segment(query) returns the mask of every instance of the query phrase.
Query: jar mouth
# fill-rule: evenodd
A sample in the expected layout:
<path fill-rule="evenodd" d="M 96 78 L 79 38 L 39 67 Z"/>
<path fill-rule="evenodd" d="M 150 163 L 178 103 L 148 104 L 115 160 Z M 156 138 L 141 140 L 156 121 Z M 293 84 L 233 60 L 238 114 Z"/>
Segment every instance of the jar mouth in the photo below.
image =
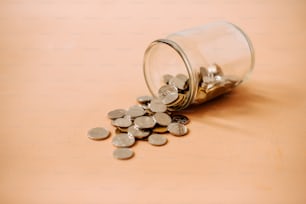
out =
<path fill-rule="evenodd" d="M 143 71 L 146 84 L 153 97 L 158 97 L 157 92 L 154 91 L 151 85 L 150 78 L 149 80 L 150 74 L 149 72 L 150 68 L 146 63 L 147 62 L 149 57 L 150 57 L 150 53 L 155 46 L 158 45 L 162 44 L 167 46 L 177 53 L 179 57 L 181 59 L 185 66 L 184 66 L 188 74 L 189 82 L 188 80 L 189 91 L 187 95 L 186 101 L 183 103 L 181 107 L 174 109 L 177 110 L 181 110 L 187 108 L 192 102 L 197 90 L 196 91 L 194 86 L 195 82 L 196 79 L 194 77 L 191 64 L 186 54 L 180 46 L 175 42 L 171 40 L 167 39 L 157 39 L 150 44 L 146 50 L 144 56 L 143 67 Z"/>

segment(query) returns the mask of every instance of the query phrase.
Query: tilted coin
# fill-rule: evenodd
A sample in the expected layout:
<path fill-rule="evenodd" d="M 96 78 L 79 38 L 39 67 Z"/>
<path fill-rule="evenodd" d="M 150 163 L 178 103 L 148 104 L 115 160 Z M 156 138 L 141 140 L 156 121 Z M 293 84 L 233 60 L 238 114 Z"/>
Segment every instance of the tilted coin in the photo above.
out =
<path fill-rule="evenodd" d="M 178 91 L 176 87 L 171 85 L 165 85 L 161 87 L 158 92 L 159 98 L 163 103 L 167 105 L 168 104 L 169 104 L 175 101 L 178 97 Z"/>
<path fill-rule="evenodd" d="M 151 111 L 154 112 L 165 112 L 167 110 L 167 106 L 164 104 L 163 104 L 161 100 L 155 99 L 154 100 L 153 99 L 149 105 Z"/>
<path fill-rule="evenodd" d="M 166 84 L 168 84 L 171 78 L 173 78 L 173 76 L 169 74 L 167 74 L 163 76 L 163 82 Z"/>
<path fill-rule="evenodd" d="M 212 73 L 214 75 L 218 75 L 222 76 L 224 75 L 222 70 L 220 66 L 216 64 L 211 64 L 213 65 L 208 66 L 207 71 L 208 69 L 208 73 Z"/>
<path fill-rule="evenodd" d="M 168 130 L 167 126 L 157 126 L 155 127 L 151 130 L 155 133 L 167 133 L 168 131 Z"/>
<path fill-rule="evenodd" d="M 184 74 L 177 74 L 176 77 L 182 79 L 183 81 L 187 81 L 188 79 L 188 77 Z"/>
<path fill-rule="evenodd" d="M 140 104 L 144 104 L 148 103 L 152 100 L 152 96 L 141 96 L 137 98 L 137 100 Z"/>
<path fill-rule="evenodd" d="M 134 152 L 129 148 L 118 148 L 114 150 L 113 153 L 113 157 L 117 159 L 123 160 L 125 159 L 129 159 L 134 156 Z"/>
<path fill-rule="evenodd" d="M 132 125 L 132 121 L 128 118 L 119 118 L 113 121 L 115 122 L 111 123 L 115 126 L 123 128 L 126 128 Z"/>
<path fill-rule="evenodd" d="M 170 123 L 168 126 L 168 130 L 172 135 L 177 136 L 183 136 L 187 134 L 188 132 L 188 130 L 186 126 L 180 123 Z"/>
<path fill-rule="evenodd" d="M 172 103 L 167 105 L 170 107 L 173 107 L 179 105 L 181 105 L 183 103 L 187 96 L 186 95 L 188 94 L 184 94 L 180 93 L 178 95 L 178 99 Z"/>
<path fill-rule="evenodd" d="M 185 90 L 187 86 L 186 81 L 182 79 L 177 77 L 173 77 L 171 80 L 170 78 L 169 85 L 172 85 L 181 90 Z"/>
<path fill-rule="evenodd" d="M 128 132 L 128 128 L 117 127 L 118 130 L 122 133 L 127 133 Z"/>
<path fill-rule="evenodd" d="M 132 135 L 133 136 L 138 139 L 142 139 L 150 135 L 150 131 L 148 130 L 141 130 L 134 125 L 132 127 L 131 125 L 128 129 L 128 134 Z"/>
<path fill-rule="evenodd" d="M 124 117 L 126 113 L 126 110 L 122 109 L 116 109 L 114 110 L 107 113 L 109 114 L 107 114 L 109 119 L 115 119 Z"/>
<path fill-rule="evenodd" d="M 145 112 L 143 108 L 140 106 L 137 105 L 130 107 L 126 114 L 130 116 L 132 117 L 130 118 L 134 118 L 142 116 L 146 113 Z"/>
<path fill-rule="evenodd" d="M 190 121 L 188 117 L 184 115 L 176 114 L 178 115 L 172 115 L 172 122 L 177 123 L 183 124 L 185 125 L 189 123 Z"/>
<path fill-rule="evenodd" d="M 152 128 L 154 127 L 156 123 L 154 119 L 150 116 L 143 116 L 136 118 L 134 121 L 134 123 L 137 128 L 144 129 Z"/>
<path fill-rule="evenodd" d="M 162 126 L 167 126 L 171 123 L 172 119 L 171 118 L 168 114 L 164 113 L 156 113 L 153 115 L 153 119 L 157 122 L 156 123 Z"/>
<path fill-rule="evenodd" d="M 135 138 L 132 136 L 125 133 L 121 133 L 116 135 L 115 135 L 112 140 L 112 144 L 117 147 L 128 147 L 132 146 L 135 142 Z"/>
<path fill-rule="evenodd" d="M 158 146 L 159 146 L 163 145 L 167 143 L 167 139 L 164 135 L 158 134 L 153 134 L 148 137 L 148 142 L 153 145 Z"/>
<path fill-rule="evenodd" d="M 206 68 L 204 67 L 200 67 L 200 74 L 202 79 L 203 77 L 208 75 L 208 72 Z"/>
<path fill-rule="evenodd" d="M 88 131 L 88 137 L 91 139 L 96 140 L 100 140 L 105 139 L 109 137 L 110 133 L 109 131 L 102 127 L 95 127 L 97 128 L 93 128 Z"/>

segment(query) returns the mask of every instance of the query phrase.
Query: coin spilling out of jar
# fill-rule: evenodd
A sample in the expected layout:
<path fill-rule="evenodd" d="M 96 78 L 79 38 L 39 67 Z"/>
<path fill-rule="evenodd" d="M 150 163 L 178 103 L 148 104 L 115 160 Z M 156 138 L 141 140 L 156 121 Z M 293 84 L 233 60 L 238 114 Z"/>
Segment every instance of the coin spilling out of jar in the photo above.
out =
<path fill-rule="evenodd" d="M 191 104 L 200 104 L 215 98 L 229 92 L 243 82 L 251 72 L 254 66 L 254 51 L 251 42 L 245 33 L 237 26 L 227 22 L 222 21 L 173 33 L 162 39 L 155 40 L 149 45 L 144 54 L 143 71 L 146 84 L 152 96 L 141 96 L 137 98 L 138 104 L 130 107 L 129 109 L 116 109 L 108 113 L 108 117 L 115 128 L 115 135 L 112 140 L 112 143 L 116 148 L 113 153 L 114 157 L 121 160 L 131 158 L 135 155 L 131 147 L 139 141 L 146 141 L 152 145 L 157 146 L 161 146 L 167 144 L 168 139 L 167 135 L 172 135 L 178 137 L 186 135 L 189 133 L 187 126 L 189 122 L 188 117 L 175 112 L 181 110 L 188 108 Z M 103 140 L 109 137 L 109 131 L 102 127 L 98 127 L 88 131 L 88 138 L 95 140 Z"/>

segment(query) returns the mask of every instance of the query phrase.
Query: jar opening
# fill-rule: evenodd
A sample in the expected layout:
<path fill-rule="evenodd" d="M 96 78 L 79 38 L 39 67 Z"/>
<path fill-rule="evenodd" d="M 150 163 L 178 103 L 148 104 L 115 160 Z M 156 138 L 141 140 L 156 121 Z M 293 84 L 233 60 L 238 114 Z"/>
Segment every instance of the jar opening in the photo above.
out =
<path fill-rule="evenodd" d="M 145 52 L 143 64 L 143 68 L 144 76 L 147 86 L 149 90 L 154 97 L 158 97 L 158 89 L 162 86 L 163 82 L 163 77 L 167 75 L 174 76 L 178 74 L 185 74 L 188 78 L 188 85 L 189 89 L 186 95 L 186 99 L 184 101 L 180 106 L 175 108 L 175 110 L 180 110 L 185 108 L 189 106 L 192 102 L 193 97 L 196 91 L 194 87 L 195 81 L 192 71 L 191 65 L 186 55 L 180 46 L 176 43 L 168 39 L 159 39 L 152 42 L 148 47 Z"/>

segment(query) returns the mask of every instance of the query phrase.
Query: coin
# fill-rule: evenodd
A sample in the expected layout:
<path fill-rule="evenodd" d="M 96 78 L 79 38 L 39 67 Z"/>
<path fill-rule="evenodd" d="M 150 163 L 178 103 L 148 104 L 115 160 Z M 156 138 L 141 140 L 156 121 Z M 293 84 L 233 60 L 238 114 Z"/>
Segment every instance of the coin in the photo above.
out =
<path fill-rule="evenodd" d="M 132 127 L 131 125 L 128 129 L 128 134 L 132 135 L 133 136 L 138 139 L 142 139 L 150 135 L 150 131 L 148 130 L 141 130 L 134 125 Z"/>
<path fill-rule="evenodd" d="M 134 123 L 137 128 L 144 129 L 152 128 L 154 127 L 156 123 L 154 119 L 150 116 L 142 116 L 137 118 L 136 118 L 134 122 Z"/>
<path fill-rule="evenodd" d="M 177 123 L 179 123 L 185 125 L 189 123 L 190 121 L 188 117 L 184 115 L 182 115 L 176 114 L 178 115 L 173 115 L 172 118 L 172 122 Z"/>
<path fill-rule="evenodd" d="M 169 104 L 175 101 L 178 97 L 178 91 L 176 87 L 171 85 L 165 85 L 161 87 L 158 92 L 159 98 L 163 103 L 167 105 L 168 104 Z"/>
<path fill-rule="evenodd" d="M 122 109 L 116 109 L 114 110 L 107 113 L 109 114 L 107 114 L 109 119 L 115 119 L 120 118 L 125 116 L 126 112 L 126 110 Z"/>
<path fill-rule="evenodd" d="M 117 147 L 128 147 L 132 146 L 135 142 L 135 138 L 132 136 L 125 133 L 121 133 L 116 135 L 115 135 L 112 140 L 112 144 Z"/>
<path fill-rule="evenodd" d="M 155 133 L 167 133 L 168 131 L 167 126 L 157 126 L 155 127 L 151 130 Z"/>
<path fill-rule="evenodd" d="M 132 121 L 128 118 L 119 118 L 115 120 L 114 120 L 112 124 L 115 126 L 123 128 L 126 128 L 132 125 Z"/>
<path fill-rule="evenodd" d="M 161 102 L 162 101 L 158 99 L 154 99 L 154 101 L 153 99 L 149 105 L 151 111 L 154 112 L 165 112 L 167 110 L 167 106 Z"/>
<path fill-rule="evenodd" d="M 220 66 L 214 63 L 215 64 L 213 64 L 209 66 L 208 65 L 207 71 L 208 69 L 208 73 L 210 73 L 214 75 L 218 75 L 223 76 L 223 72 Z"/>
<path fill-rule="evenodd" d="M 163 81 L 165 84 L 169 84 L 168 83 L 171 78 L 173 78 L 173 76 L 169 74 L 167 74 L 163 76 Z"/>
<path fill-rule="evenodd" d="M 88 138 L 95 140 L 101 140 L 105 139 L 109 137 L 110 133 L 109 131 L 102 127 L 95 127 L 97 128 L 93 128 L 88 131 Z"/>
<path fill-rule="evenodd" d="M 144 104 L 148 103 L 152 100 L 152 96 L 141 96 L 137 98 L 137 100 L 140 104 Z"/>
<path fill-rule="evenodd" d="M 129 159 L 134 156 L 134 152 L 129 148 L 118 148 L 114 150 L 113 153 L 113 157 L 117 159 L 122 160 Z"/>
<path fill-rule="evenodd" d="M 170 85 L 172 85 L 181 90 L 185 90 L 186 88 L 186 81 L 182 79 L 177 77 L 174 77 L 170 79 L 169 84 Z"/>
<path fill-rule="evenodd" d="M 177 74 L 176 77 L 186 82 L 188 79 L 188 77 L 184 74 Z"/>
<path fill-rule="evenodd" d="M 156 123 L 162 126 L 167 126 L 171 123 L 172 119 L 171 118 L 168 114 L 164 113 L 156 113 L 153 115 L 153 119 L 157 122 Z"/>
<path fill-rule="evenodd" d="M 188 130 L 186 126 L 182 124 L 174 122 L 175 123 L 170 123 L 168 126 L 168 130 L 172 135 L 177 136 L 183 136 L 187 134 L 188 132 Z"/>
<path fill-rule="evenodd" d="M 142 116 L 146 113 L 145 112 L 143 108 L 140 106 L 136 105 L 131 107 L 130 107 L 126 114 L 130 116 L 132 118 L 134 118 Z"/>
<path fill-rule="evenodd" d="M 152 145 L 159 146 L 163 145 L 167 143 L 167 139 L 164 135 L 158 134 L 153 134 L 148 137 L 148 142 Z"/>

